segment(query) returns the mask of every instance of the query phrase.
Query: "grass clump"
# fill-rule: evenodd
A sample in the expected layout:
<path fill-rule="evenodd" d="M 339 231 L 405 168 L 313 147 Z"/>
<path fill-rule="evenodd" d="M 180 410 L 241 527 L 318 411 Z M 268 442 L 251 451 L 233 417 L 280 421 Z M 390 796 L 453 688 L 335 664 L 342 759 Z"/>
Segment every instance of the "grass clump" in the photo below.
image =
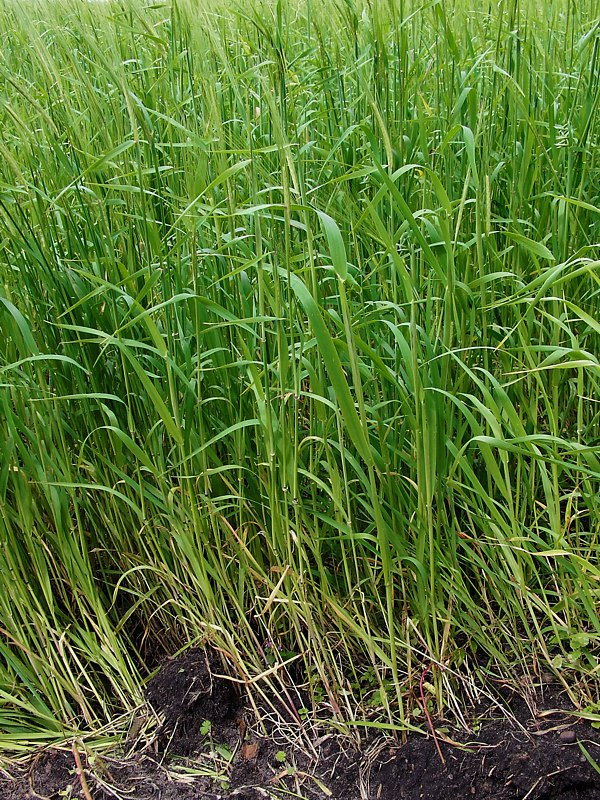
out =
<path fill-rule="evenodd" d="M 13 748 L 97 727 L 139 703 L 149 656 L 208 639 L 221 649 L 234 672 L 255 687 L 257 675 L 285 681 L 284 661 L 340 721 L 378 712 L 389 725 L 410 726 L 420 679 L 427 669 L 432 705 L 458 707 L 461 681 L 555 673 L 577 705 L 591 704 L 597 686 L 600 452 L 598 114 L 600 29 L 591 3 L 549 2 L 541 9 L 504 1 L 476 13 L 465 3 L 362 3 L 226 5 L 5 2 L 0 11 L 2 92 L 0 297 L 2 438 L 0 539 L 0 741 Z"/>

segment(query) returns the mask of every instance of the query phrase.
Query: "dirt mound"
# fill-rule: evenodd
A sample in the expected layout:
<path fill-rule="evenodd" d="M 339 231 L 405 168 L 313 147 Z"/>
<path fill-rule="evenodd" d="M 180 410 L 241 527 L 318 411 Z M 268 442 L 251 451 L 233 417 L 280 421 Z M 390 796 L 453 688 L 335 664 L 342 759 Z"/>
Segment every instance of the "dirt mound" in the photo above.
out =
<path fill-rule="evenodd" d="M 209 735 L 232 744 L 239 736 L 242 706 L 241 697 L 233 682 L 218 676 L 222 668 L 213 656 L 211 664 L 209 652 L 202 649 L 192 649 L 176 658 L 167 660 L 159 671 L 149 682 L 146 693 L 146 699 L 162 721 L 158 737 L 158 745 L 161 752 L 166 750 L 179 756 L 189 756 L 197 750 Z"/>

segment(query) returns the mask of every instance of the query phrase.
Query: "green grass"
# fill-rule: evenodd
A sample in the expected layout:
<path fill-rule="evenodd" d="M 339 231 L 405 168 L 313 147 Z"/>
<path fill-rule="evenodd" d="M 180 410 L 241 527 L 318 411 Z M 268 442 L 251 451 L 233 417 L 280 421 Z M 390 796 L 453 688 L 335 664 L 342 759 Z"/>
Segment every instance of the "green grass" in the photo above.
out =
<path fill-rule="evenodd" d="M 371 2 L 186 4 L 9 2 L 2 3 L 0 190 L 0 745 L 10 751 L 94 729 L 140 704 L 149 659 L 204 640 L 220 648 L 229 671 L 259 692 L 270 683 L 285 697 L 285 659 L 331 718 L 348 723 L 368 717 L 403 728 L 419 723 L 419 677 L 433 664 L 426 690 L 438 711 L 459 711 L 468 685 L 499 678 L 521 684 L 553 671 L 575 704 L 594 710 L 599 678 L 600 310 L 600 25 L 592 2 L 495 3 L 477 12 L 466 2 Z"/>

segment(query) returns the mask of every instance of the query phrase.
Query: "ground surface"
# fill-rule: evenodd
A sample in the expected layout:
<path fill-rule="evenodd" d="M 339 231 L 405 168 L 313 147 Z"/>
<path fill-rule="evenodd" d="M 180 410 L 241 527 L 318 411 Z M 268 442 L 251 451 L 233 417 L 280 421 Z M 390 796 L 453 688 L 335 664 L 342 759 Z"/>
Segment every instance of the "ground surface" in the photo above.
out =
<path fill-rule="evenodd" d="M 600 776 L 583 753 L 600 762 L 600 731 L 570 714 L 557 687 L 547 686 L 543 695 L 525 702 L 515 696 L 508 699 L 516 722 L 492 707 L 477 712 L 476 734 L 440 728 L 440 736 L 455 742 L 439 740 L 443 764 L 432 736 L 412 734 L 404 745 L 392 739 L 372 736 L 358 753 L 347 740 L 326 732 L 311 734 L 300 726 L 283 736 L 282 727 L 268 724 L 269 735 L 254 730 L 252 715 L 232 683 L 214 675 L 203 651 L 194 650 L 166 663 L 148 687 L 147 699 L 161 721 L 155 738 L 150 745 L 132 729 L 124 757 L 89 759 L 84 750 L 67 747 L 40 752 L 18 771 L 0 777 L 0 800 L 83 798 L 87 800 L 215 800 L 229 796 L 244 800 L 297 797 L 314 799 L 333 798 L 348 800 L 446 800 L 469 797 L 499 800 L 600 800 Z M 77 768 L 78 759 L 82 767 L 83 779 Z"/>

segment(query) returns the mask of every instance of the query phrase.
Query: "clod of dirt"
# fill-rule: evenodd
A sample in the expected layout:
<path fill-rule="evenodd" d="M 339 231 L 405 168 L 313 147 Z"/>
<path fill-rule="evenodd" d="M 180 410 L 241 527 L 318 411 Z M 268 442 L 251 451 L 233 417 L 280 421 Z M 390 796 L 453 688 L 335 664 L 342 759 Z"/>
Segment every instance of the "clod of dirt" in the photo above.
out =
<path fill-rule="evenodd" d="M 31 797 L 45 797 L 58 795 L 62 792 L 66 797 L 71 789 L 77 785 L 77 780 L 74 776 L 74 764 L 72 754 L 63 750 L 53 749 L 41 753 L 33 759 L 28 772 L 28 782 Z"/>
<path fill-rule="evenodd" d="M 576 740 L 576 734 L 574 730 L 563 730 L 560 734 L 561 743 L 568 744 L 574 743 Z"/>
<path fill-rule="evenodd" d="M 146 699 L 163 721 L 159 733 L 158 742 L 161 749 L 168 749 L 171 754 L 186 756 L 196 752 L 209 732 L 224 741 L 238 736 L 236 720 L 241 708 L 241 699 L 232 682 L 215 675 L 223 670 L 204 650 L 195 648 L 187 651 L 179 657 L 167 660 L 147 686 Z"/>

